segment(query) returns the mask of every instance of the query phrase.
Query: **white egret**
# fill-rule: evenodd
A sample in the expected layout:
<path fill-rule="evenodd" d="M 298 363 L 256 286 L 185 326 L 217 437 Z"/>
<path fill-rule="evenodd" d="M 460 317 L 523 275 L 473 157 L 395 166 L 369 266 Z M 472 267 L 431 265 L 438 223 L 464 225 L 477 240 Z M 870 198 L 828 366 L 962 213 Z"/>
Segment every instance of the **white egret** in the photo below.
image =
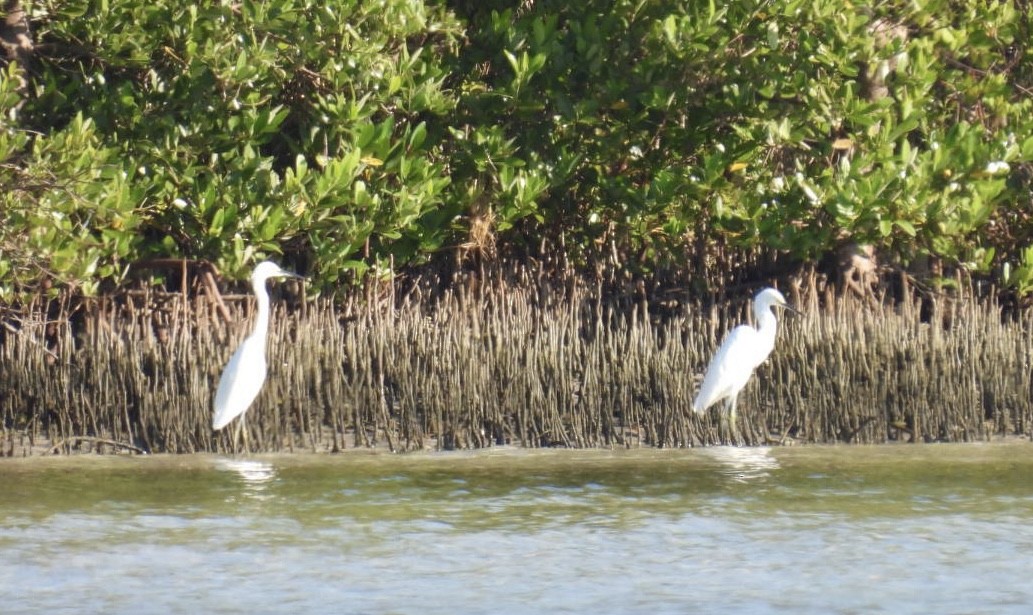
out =
<path fill-rule="evenodd" d="M 693 403 L 695 413 L 703 413 L 708 407 L 724 399 L 731 427 L 735 430 L 737 396 L 747 383 L 756 367 L 763 363 L 773 350 L 778 323 L 772 308 L 777 306 L 799 313 L 788 304 L 782 294 L 774 288 L 766 288 L 757 294 L 754 301 L 754 311 L 757 328 L 746 325 L 737 326 L 727 335 L 711 360 L 699 392 Z"/>
<path fill-rule="evenodd" d="M 251 276 L 252 287 L 257 300 L 257 318 L 253 332 L 243 341 L 233 354 L 222 374 L 215 397 L 212 426 L 214 430 L 220 430 L 237 417 L 241 416 L 234 442 L 243 434 L 246 451 L 247 437 L 244 421 L 244 414 L 261 390 L 267 374 L 266 355 L 266 341 L 270 315 L 270 300 L 265 285 L 269 278 L 300 278 L 301 276 L 283 270 L 273 262 L 266 261 L 257 265 Z"/>

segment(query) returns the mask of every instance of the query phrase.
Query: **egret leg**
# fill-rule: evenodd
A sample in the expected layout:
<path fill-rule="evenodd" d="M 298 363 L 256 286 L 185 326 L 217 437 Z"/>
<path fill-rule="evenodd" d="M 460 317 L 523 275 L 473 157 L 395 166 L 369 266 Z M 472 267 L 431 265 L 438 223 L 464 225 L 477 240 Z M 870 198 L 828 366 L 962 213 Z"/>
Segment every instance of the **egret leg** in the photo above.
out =
<path fill-rule="evenodd" d="M 241 414 L 241 422 L 243 438 L 244 452 L 246 456 L 250 456 L 248 431 L 245 424 L 245 418 L 246 414 Z"/>
<path fill-rule="evenodd" d="M 241 430 L 242 420 L 240 420 L 234 432 L 233 437 L 231 442 L 232 446 L 232 452 L 235 456 L 237 453 L 239 442 L 241 435 Z"/>
<path fill-rule="evenodd" d="M 726 444 L 730 441 L 731 435 L 731 425 L 733 413 L 732 406 L 732 398 L 725 398 L 723 405 L 723 409 L 719 412 L 720 424 L 719 434 L 722 444 Z"/>
<path fill-rule="evenodd" d="M 246 455 L 248 451 L 247 432 L 245 424 L 245 416 L 242 414 L 239 419 L 236 431 L 235 432 L 233 440 L 233 453 L 237 455 L 238 445 L 243 437 L 243 448 Z"/>
<path fill-rule="evenodd" d="M 250 455 L 248 432 L 245 421 L 246 421 L 246 413 L 242 413 L 239 420 L 236 440 L 242 440 L 243 450 L 243 455 Z"/>
<path fill-rule="evenodd" d="M 732 437 L 733 441 L 736 446 L 741 446 L 742 442 L 737 423 L 737 395 L 733 395 L 730 399 L 729 419 Z"/>

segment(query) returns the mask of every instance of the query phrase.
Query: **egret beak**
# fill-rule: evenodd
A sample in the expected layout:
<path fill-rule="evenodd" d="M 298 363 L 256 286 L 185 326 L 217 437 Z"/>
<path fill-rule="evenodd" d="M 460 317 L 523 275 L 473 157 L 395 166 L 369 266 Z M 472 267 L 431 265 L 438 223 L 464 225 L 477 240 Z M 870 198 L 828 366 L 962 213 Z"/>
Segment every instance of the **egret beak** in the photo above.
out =
<path fill-rule="evenodd" d="M 290 279 L 307 280 L 304 276 L 297 274 L 293 272 L 281 270 L 281 271 L 277 277 L 286 279 Z"/>
<path fill-rule="evenodd" d="M 797 315 L 801 316 L 805 315 L 801 311 L 793 307 L 787 303 L 781 305 L 784 309 Z"/>

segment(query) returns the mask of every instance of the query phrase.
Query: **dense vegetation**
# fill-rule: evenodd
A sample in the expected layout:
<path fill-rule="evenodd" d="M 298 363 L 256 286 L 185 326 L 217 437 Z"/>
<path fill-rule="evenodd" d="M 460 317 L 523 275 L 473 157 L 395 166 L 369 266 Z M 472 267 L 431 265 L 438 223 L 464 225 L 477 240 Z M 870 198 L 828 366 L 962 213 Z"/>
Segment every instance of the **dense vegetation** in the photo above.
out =
<path fill-rule="evenodd" d="M 800 262 L 818 262 L 847 244 L 872 245 L 883 261 L 906 265 L 931 259 L 990 278 L 1023 294 L 1033 289 L 1033 230 L 1030 182 L 1033 156 L 1033 37 L 1027 0 L 996 2 L 794 0 L 672 3 L 652 0 L 536 0 L 224 1 L 192 5 L 174 0 L 4 0 L 0 101 L 0 301 L 8 303 L 47 287 L 91 295 L 125 280 L 132 263 L 158 256 L 208 260 L 235 276 L 270 254 L 311 275 L 313 290 L 328 293 L 344 283 L 393 269 L 548 254 L 578 265 L 604 265 L 646 274 L 704 261 L 713 250 L 776 251 Z"/>

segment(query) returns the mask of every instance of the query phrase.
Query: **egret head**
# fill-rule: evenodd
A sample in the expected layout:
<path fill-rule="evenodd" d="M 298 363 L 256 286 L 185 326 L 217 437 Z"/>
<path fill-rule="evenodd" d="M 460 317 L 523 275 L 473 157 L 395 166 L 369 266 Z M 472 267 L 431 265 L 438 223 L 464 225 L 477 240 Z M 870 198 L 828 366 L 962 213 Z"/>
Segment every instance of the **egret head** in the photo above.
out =
<path fill-rule="evenodd" d="M 800 315 L 799 311 L 790 306 L 782 294 L 777 290 L 773 288 L 766 288 L 757 294 L 754 301 L 755 310 L 757 314 L 764 312 L 775 306 L 784 308 Z"/>
<path fill-rule="evenodd" d="M 258 285 L 263 285 L 265 281 L 271 278 L 287 277 L 292 278 L 301 278 L 302 276 L 281 269 L 278 265 L 271 261 L 264 261 L 256 266 L 251 277 L 252 281 Z"/>

